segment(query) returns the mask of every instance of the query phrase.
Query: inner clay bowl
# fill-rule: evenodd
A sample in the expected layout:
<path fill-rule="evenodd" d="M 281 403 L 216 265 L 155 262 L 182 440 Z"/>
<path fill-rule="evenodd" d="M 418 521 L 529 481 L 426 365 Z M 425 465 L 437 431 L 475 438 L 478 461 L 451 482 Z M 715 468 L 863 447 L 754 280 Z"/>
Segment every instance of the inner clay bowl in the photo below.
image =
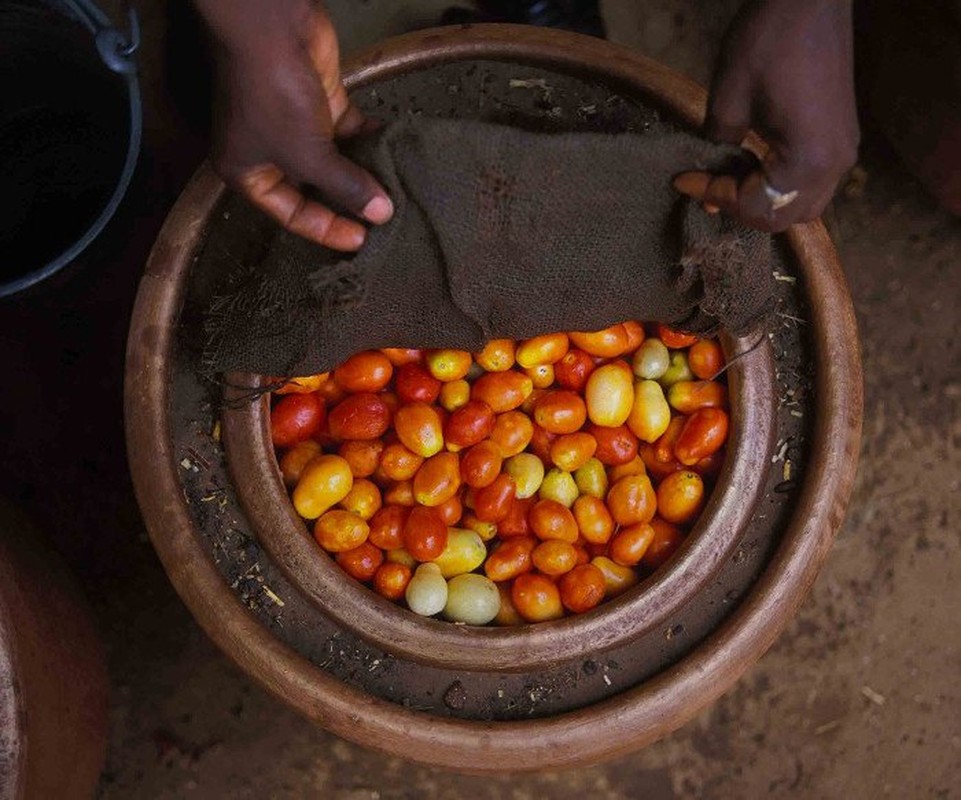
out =
<path fill-rule="evenodd" d="M 740 339 L 722 336 L 725 354 L 732 363 L 727 373 L 730 399 L 731 431 L 723 470 L 700 518 L 672 559 L 633 589 L 587 612 L 551 622 L 507 627 L 480 627 L 456 624 L 418 615 L 383 598 L 342 571 L 332 558 L 317 545 L 306 525 L 293 508 L 279 470 L 270 437 L 268 398 L 250 401 L 265 380 L 259 376 L 235 373 L 227 376 L 223 430 L 229 470 L 239 498 L 259 541 L 296 587 L 323 612 L 391 654 L 399 654 L 426 664 L 472 670 L 523 670 L 577 657 L 634 639 L 660 623 L 697 594 L 735 548 L 765 485 L 774 430 L 774 366 L 766 336 L 759 344 L 757 335 Z"/>
<path fill-rule="evenodd" d="M 589 764 L 642 747 L 676 729 L 729 688 L 764 652 L 793 617 L 816 576 L 840 525 L 854 479 L 862 411 L 860 368 L 853 308 L 834 250 L 821 222 L 795 226 L 781 239 L 797 271 L 812 378 L 804 461 L 770 550 L 749 586 L 698 642 L 635 683 L 610 685 L 610 693 L 538 717 L 470 718 L 417 709 L 331 672 L 238 596 L 206 534 L 207 503 L 191 502 L 183 447 L 198 445 L 198 425 L 183 426 L 174 386 L 181 385 L 178 338 L 193 267 L 227 193 L 223 183 L 205 165 L 182 194 L 159 235 L 142 280 L 129 335 L 125 395 L 128 448 L 136 493 L 153 543 L 173 584 L 202 628 L 230 658 L 275 696 L 333 733 L 386 752 L 441 767 L 489 773 Z M 486 665 L 492 672 L 447 671 L 442 684 L 495 674 L 498 682 L 524 681 L 519 664 L 572 656 L 589 648 L 594 659 L 604 653 L 602 637 L 624 638 L 604 622 L 621 614 L 635 636 L 663 612 L 690 569 L 712 570 L 724 551 L 710 537 L 731 537 L 744 513 L 730 505 L 751 506 L 751 480 L 739 487 L 746 495 L 736 496 L 736 474 L 750 465 L 767 474 L 774 449 L 761 433 L 771 407 L 784 399 L 772 393 L 770 355 L 765 344 L 730 370 L 734 440 L 721 481 L 701 522 L 683 550 L 642 588 L 579 619 L 518 629 L 470 629 L 415 617 L 400 607 L 386 607 L 371 591 L 349 581 L 314 544 L 280 488 L 274 457 L 266 443 L 264 405 L 249 404 L 225 424 L 226 443 L 211 441 L 207 450 L 216 461 L 224 443 L 230 448 L 231 484 L 255 516 L 254 500 L 279 519 L 273 528 L 251 523 L 252 528 L 307 597 L 302 608 L 316 614 L 316 603 L 333 603 L 331 614 L 347 615 L 352 602 L 363 612 L 347 622 L 363 636 L 385 642 L 385 651 L 411 654 L 410 668 L 433 674 L 436 663 Z M 349 60 L 343 71 L 350 91 L 448 64 L 476 59 L 549 70 L 588 80 L 647 102 L 692 128 L 703 121 L 706 93 L 690 81 L 623 47 L 558 31 L 507 26 L 472 26 L 419 32 L 385 42 Z M 657 637 L 665 646 L 676 643 L 655 629 L 644 641 Z M 744 350 L 744 343 L 727 341 L 728 352 Z M 207 420 L 200 400 L 190 413 Z M 779 407 L 776 417 L 782 425 L 788 411 Z M 265 483 L 253 497 L 249 483 Z M 225 527 L 241 515 L 230 510 Z M 251 462 L 241 472 L 244 449 Z M 407 663 L 397 657 L 396 673 Z"/>

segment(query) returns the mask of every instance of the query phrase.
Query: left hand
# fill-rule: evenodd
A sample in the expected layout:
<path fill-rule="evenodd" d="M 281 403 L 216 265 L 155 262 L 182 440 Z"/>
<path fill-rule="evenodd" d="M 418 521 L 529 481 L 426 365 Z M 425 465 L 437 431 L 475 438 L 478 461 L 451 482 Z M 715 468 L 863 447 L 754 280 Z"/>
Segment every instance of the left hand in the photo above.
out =
<path fill-rule="evenodd" d="M 706 124 L 707 136 L 717 141 L 740 145 L 752 127 L 771 145 L 758 169 L 741 178 L 695 171 L 676 176 L 675 189 L 704 203 L 707 210 L 726 212 L 750 226 L 768 232 L 781 232 L 794 223 L 816 219 L 831 199 L 841 177 L 856 162 L 859 134 L 854 87 L 852 0 L 750 0 L 741 9 L 726 36 L 711 87 Z"/>

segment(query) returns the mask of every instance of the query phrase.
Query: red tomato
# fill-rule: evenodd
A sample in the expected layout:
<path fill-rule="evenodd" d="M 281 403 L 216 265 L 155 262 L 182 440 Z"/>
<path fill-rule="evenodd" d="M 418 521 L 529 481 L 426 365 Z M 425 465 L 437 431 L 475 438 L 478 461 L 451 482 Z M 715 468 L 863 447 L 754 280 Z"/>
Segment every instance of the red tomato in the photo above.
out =
<path fill-rule="evenodd" d="M 415 505 L 411 510 L 405 525 L 403 536 L 405 549 L 409 552 L 412 557 L 421 562 L 430 561 L 439 557 L 446 547 L 448 539 L 448 529 L 439 514 L 435 509 Z"/>
<path fill-rule="evenodd" d="M 410 507 L 395 505 L 385 505 L 376 512 L 369 522 L 369 534 L 368 539 L 376 546 L 384 550 L 391 550 L 403 548 L 403 533 L 405 524 L 410 513 Z"/>
<path fill-rule="evenodd" d="M 594 456 L 606 466 L 616 466 L 631 462 L 638 453 L 638 439 L 626 425 L 611 428 L 592 424 L 586 427 L 586 432 L 593 436 L 597 444 Z"/>
<path fill-rule="evenodd" d="M 461 477 L 467 485 L 477 489 L 490 485 L 497 477 L 500 472 L 503 459 L 498 445 L 490 441 L 485 441 L 475 445 L 463 453 L 460 463 Z"/>
<path fill-rule="evenodd" d="M 576 542 L 579 536 L 579 530 L 573 513 L 559 502 L 552 500 L 541 500 L 534 504 L 529 513 L 529 522 L 532 529 L 540 540 L 555 539 L 571 543 Z"/>
<path fill-rule="evenodd" d="M 423 351 L 419 349 L 391 348 L 385 348 L 380 351 L 386 356 L 393 366 L 400 367 L 408 363 L 414 363 L 422 361 L 423 355 Z"/>
<path fill-rule="evenodd" d="M 534 431 L 533 424 L 528 416 L 519 410 L 513 410 L 497 415 L 493 429 L 490 434 L 491 440 L 499 446 L 503 457 L 508 458 L 521 452 L 527 447 L 531 440 Z"/>
<path fill-rule="evenodd" d="M 444 434 L 445 441 L 463 447 L 468 447 L 478 443 L 487 438 L 493 430 L 495 425 L 495 415 L 489 405 L 480 400 L 470 400 L 464 405 L 452 412 L 445 425 Z"/>
<path fill-rule="evenodd" d="M 325 406 L 319 395 L 315 393 L 307 394 L 292 394 L 284 396 L 274 407 L 271 413 L 271 431 L 272 441 L 275 447 L 290 447 L 302 441 L 312 438 L 320 431 L 325 419 Z"/>
<path fill-rule="evenodd" d="M 610 558 L 616 563 L 623 566 L 634 566 L 640 562 L 655 537 L 655 529 L 648 523 L 637 523 L 622 527 L 610 542 L 609 550 Z"/>
<path fill-rule="evenodd" d="M 686 466 L 693 466 L 717 452 L 725 443 L 728 432 L 728 414 L 719 408 L 705 408 L 696 411 L 688 418 L 675 443 L 674 452 L 678 460 Z"/>
<path fill-rule="evenodd" d="M 352 356 L 335 369 L 334 374 L 335 380 L 345 389 L 351 392 L 376 392 L 386 387 L 390 380 L 393 373 L 393 367 L 386 355 L 378 351 L 363 351 Z"/>
<path fill-rule="evenodd" d="M 532 566 L 531 554 L 534 546 L 527 537 L 513 537 L 499 544 L 487 558 L 484 564 L 484 570 L 487 577 L 496 582 L 507 581 L 531 570 Z"/>
<path fill-rule="evenodd" d="M 591 356 L 582 350 L 572 349 L 559 361 L 554 366 L 555 382 L 563 388 L 578 392 L 583 390 L 590 375 L 595 368 L 595 363 Z"/>
<path fill-rule="evenodd" d="M 500 473 L 492 483 L 475 491 L 474 498 L 474 513 L 480 520 L 495 522 L 504 519 L 507 515 L 515 496 L 516 487 L 513 479 L 505 473 Z"/>
<path fill-rule="evenodd" d="M 604 576 L 600 569 L 592 564 L 583 564 L 576 567 L 561 577 L 558 583 L 558 588 L 561 600 L 565 608 L 574 613 L 583 613 L 595 607 L 604 599 L 606 586 Z"/>
<path fill-rule="evenodd" d="M 386 446 L 382 452 L 379 465 L 385 476 L 392 481 L 404 481 L 412 479 L 424 461 L 424 457 L 413 452 L 399 442 L 394 442 Z"/>
<path fill-rule="evenodd" d="M 328 420 L 330 435 L 337 440 L 365 440 L 376 439 L 385 433 L 390 423 L 390 413 L 388 407 L 378 395 L 364 392 L 350 395 L 331 409 Z"/>
<path fill-rule="evenodd" d="M 383 552 L 378 548 L 369 542 L 365 542 L 352 550 L 337 553 L 334 560 L 346 573 L 357 580 L 364 582 L 371 581 L 384 560 Z"/>
<path fill-rule="evenodd" d="M 405 403 L 421 402 L 429 404 L 438 399 L 442 385 L 441 381 L 431 375 L 427 369 L 419 363 L 409 363 L 402 366 L 397 372 L 395 383 L 395 390 L 400 400 Z"/>
<path fill-rule="evenodd" d="M 698 337 L 692 334 L 688 334 L 660 323 L 656 325 L 657 336 L 668 348 L 675 349 L 680 349 L 689 347 L 698 341 Z"/>
<path fill-rule="evenodd" d="M 704 380 L 711 380 L 723 368 L 725 361 L 721 347 L 716 341 L 708 339 L 698 341 L 691 346 L 688 352 L 688 366 L 697 378 Z"/>
<path fill-rule="evenodd" d="M 546 464 L 552 463 L 551 455 L 550 453 L 553 443 L 559 435 L 546 430 L 539 425 L 535 424 L 532 428 L 532 433 L 528 449 L 532 453 L 542 460 Z"/>
<path fill-rule="evenodd" d="M 641 564 L 648 569 L 655 569 L 667 561 L 674 553 L 683 541 L 684 535 L 678 527 L 656 517 L 649 523 L 654 530 L 654 536 L 642 559 Z"/>
<path fill-rule="evenodd" d="M 408 566 L 398 563 L 389 562 L 381 564 L 374 576 L 374 588 L 377 593 L 389 600 L 397 601 L 403 598 L 408 584 L 412 576 L 412 570 Z"/>
<path fill-rule="evenodd" d="M 514 497 L 506 516 L 497 522 L 497 534 L 502 537 L 526 536 L 531 533 L 528 517 L 531 508 L 536 501 L 534 497 L 523 499 Z"/>

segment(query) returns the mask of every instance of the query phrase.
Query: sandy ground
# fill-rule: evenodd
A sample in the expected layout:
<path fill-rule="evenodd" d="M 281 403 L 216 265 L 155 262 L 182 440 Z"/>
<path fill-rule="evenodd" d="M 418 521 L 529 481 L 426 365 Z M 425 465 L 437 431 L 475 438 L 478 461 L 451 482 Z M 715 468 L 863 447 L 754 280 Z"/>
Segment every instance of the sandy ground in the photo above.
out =
<path fill-rule="evenodd" d="M 8 486 L 46 525 L 84 582 L 106 640 L 114 689 L 109 756 L 98 794 L 104 798 L 330 798 L 337 800 L 428 798 L 741 798 L 746 797 L 947 798 L 961 796 L 961 631 L 956 620 L 961 594 L 958 517 L 961 512 L 961 336 L 957 306 L 961 298 L 961 222 L 939 211 L 883 147 L 869 140 L 862 157 L 863 179 L 840 194 L 829 219 L 851 287 L 862 335 L 866 398 L 862 463 L 848 518 L 823 572 L 797 618 L 769 652 L 727 696 L 674 735 L 632 756 L 595 768 L 500 778 L 462 777 L 405 763 L 338 739 L 302 720 L 251 682 L 209 643 L 173 592 L 145 536 L 124 476 L 118 386 L 130 297 L 155 228 L 203 148 L 165 107 L 154 84 L 162 51 L 165 3 L 144 2 L 145 70 L 152 107 L 138 211 L 110 229 L 117 240 L 133 229 L 128 241 L 112 244 L 116 265 L 100 274 L 73 276 L 15 309 L 22 319 L 47 313 L 50 323 L 34 338 L 20 336 L 9 321 L 0 330 L 6 367 L 37 378 L 24 390 L 24 407 L 50 397 L 58 419 L 36 448 L 19 425 L 11 447 L 18 466 L 2 470 Z M 719 36 L 735 3 L 685 0 L 608 0 L 603 4 L 611 35 L 706 83 Z M 430 19 L 445 2 L 388 0 L 330 1 L 347 49 Z M 64 386 L 103 397 L 88 414 L 70 417 Z M 93 474 L 114 487 L 100 498 L 78 487 Z M 50 448 L 57 448 L 65 465 L 50 477 Z M 66 382 L 50 376 L 58 366 Z"/>

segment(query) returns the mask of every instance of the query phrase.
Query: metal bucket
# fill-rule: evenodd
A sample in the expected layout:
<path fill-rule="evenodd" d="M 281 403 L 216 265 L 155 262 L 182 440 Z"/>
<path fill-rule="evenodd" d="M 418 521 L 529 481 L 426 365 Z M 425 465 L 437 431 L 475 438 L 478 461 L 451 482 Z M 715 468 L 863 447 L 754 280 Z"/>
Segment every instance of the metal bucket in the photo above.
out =
<path fill-rule="evenodd" d="M 118 207 L 131 180 L 139 154 L 142 124 L 141 102 L 133 55 L 140 37 L 136 17 L 131 10 L 129 35 L 113 27 L 108 17 L 90 0 L 4 0 L 0 5 L 0 108 L 0 152 L 3 160 L 0 187 L 0 297 L 15 294 L 53 275 L 75 259 L 99 235 Z"/>

